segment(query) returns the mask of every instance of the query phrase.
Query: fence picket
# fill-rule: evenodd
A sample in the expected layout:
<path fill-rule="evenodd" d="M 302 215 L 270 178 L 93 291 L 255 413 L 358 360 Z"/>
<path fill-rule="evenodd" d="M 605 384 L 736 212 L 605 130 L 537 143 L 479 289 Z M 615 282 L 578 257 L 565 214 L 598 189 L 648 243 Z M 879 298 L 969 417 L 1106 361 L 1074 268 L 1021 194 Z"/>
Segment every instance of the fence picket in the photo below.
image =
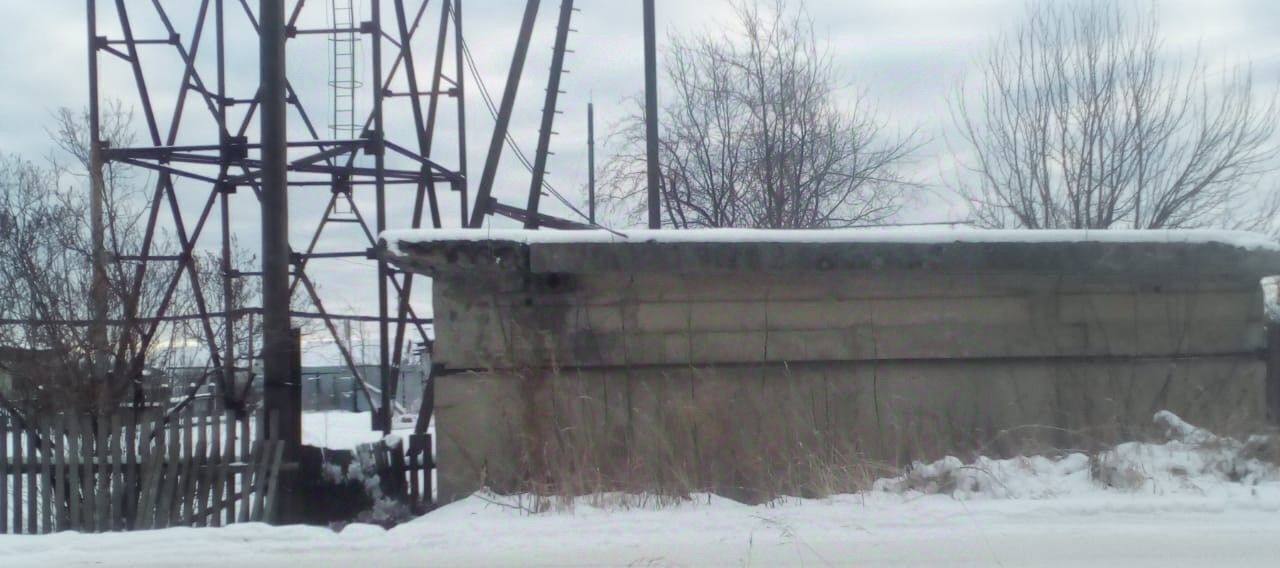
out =
<path fill-rule="evenodd" d="M 133 497 L 138 490 L 137 484 L 138 468 L 137 427 L 144 414 L 135 409 L 131 410 L 125 423 L 125 465 L 120 496 L 120 502 L 122 506 L 121 530 L 130 530 L 129 522 L 136 517 L 136 506 L 137 502 Z"/>
<path fill-rule="evenodd" d="M 203 516 L 207 501 L 204 497 L 204 492 L 208 486 L 207 472 L 208 462 L 208 412 L 201 409 L 198 418 L 195 474 L 192 484 L 193 488 L 191 496 L 192 504 L 191 508 L 190 521 L 194 522 L 196 526 L 207 526 L 207 521 Z"/>
<path fill-rule="evenodd" d="M 264 521 L 265 494 L 267 475 L 267 466 L 273 449 L 272 440 L 262 440 L 256 443 L 256 458 L 252 464 L 253 476 L 253 489 L 254 497 L 251 512 L 251 521 L 256 522 Z"/>
<path fill-rule="evenodd" d="M 81 508 L 84 519 L 82 530 L 89 532 L 96 531 L 97 484 L 96 479 L 97 472 L 96 463 L 97 447 L 95 431 L 93 427 L 93 417 L 89 415 L 80 416 L 81 425 L 82 449 L 84 453 L 82 464 L 84 473 L 82 480 L 84 491 Z"/>
<path fill-rule="evenodd" d="M 254 440 L 255 423 L 264 437 L 277 427 L 278 416 L 237 416 L 232 412 L 192 406 L 169 417 L 158 411 L 130 409 L 96 414 L 52 414 L 19 427 L 10 417 L 0 417 L 0 533 L 52 533 L 61 531 L 104 532 L 184 526 L 220 526 L 237 522 L 276 520 L 285 443 L 277 439 Z M 418 469 L 394 457 L 390 469 L 402 474 Z M 401 475 L 400 485 L 408 483 Z"/>
<path fill-rule="evenodd" d="M 410 501 L 415 507 L 418 505 L 420 497 L 420 487 L 418 473 L 418 456 L 415 450 L 418 442 L 416 436 L 410 436 L 408 447 L 408 454 L 407 458 L 408 462 L 409 492 Z"/>
<path fill-rule="evenodd" d="M 53 484 L 56 502 L 56 531 L 66 531 L 68 526 L 67 505 L 69 500 L 66 452 L 67 450 L 66 423 L 64 415 L 56 415 L 53 420 L 54 426 L 54 442 L 55 464 Z"/>
<path fill-rule="evenodd" d="M 205 441 L 198 441 L 194 452 L 192 465 L 189 470 L 190 480 L 187 484 L 188 491 L 185 499 L 188 504 L 188 511 L 184 516 L 184 526 L 206 526 L 199 517 L 202 512 L 202 508 L 198 498 L 201 485 L 202 474 L 208 449 Z"/>
<path fill-rule="evenodd" d="M 269 460 L 267 460 L 264 474 L 268 475 L 268 483 L 265 496 L 263 498 L 265 505 L 261 521 L 276 522 L 276 504 L 282 458 L 283 458 L 284 442 L 277 440 L 272 442 Z"/>
<path fill-rule="evenodd" d="M 413 473 L 406 471 L 405 454 L 405 443 L 401 440 L 397 440 L 393 443 L 389 444 L 390 452 L 389 456 L 392 488 L 396 495 L 405 495 L 407 482 L 406 477 L 406 473 Z"/>
<path fill-rule="evenodd" d="M 153 414 L 155 420 L 143 431 L 148 432 L 141 442 L 141 446 L 146 449 L 145 465 L 142 474 L 142 489 L 138 501 L 138 515 L 135 528 L 151 529 L 156 527 L 157 498 L 160 487 L 164 463 L 165 431 L 163 427 L 162 416 L 158 414 Z"/>
<path fill-rule="evenodd" d="M 221 435 L 223 414 L 214 410 L 212 414 L 212 447 L 210 453 L 212 470 L 209 476 L 210 485 L 209 490 L 209 518 L 210 526 L 219 527 L 223 524 L 221 515 L 223 510 L 221 500 L 225 483 L 225 469 L 229 466 L 225 458 Z"/>
<path fill-rule="evenodd" d="M 54 436 L 51 421 L 45 421 L 42 429 L 41 460 L 42 469 L 40 474 L 41 494 L 41 532 L 46 534 L 54 532 L 52 528 L 53 524 L 53 491 L 52 478 L 53 450 Z"/>
<path fill-rule="evenodd" d="M 250 416 L 240 421 L 241 435 L 241 457 L 239 461 L 247 465 L 242 470 L 239 476 L 241 502 L 239 506 L 239 522 L 246 522 L 250 520 L 251 468 L 253 452 L 250 443 Z"/>
<path fill-rule="evenodd" d="M 168 416 L 168 451 L 164 456 L 165 466 L 162 475 L 162 488 L 158 496 L 157 529 L 172 526 L 173 522 L 174 496 L 178 478 L 181 445 L 179 417 L 175 416 Z"/>
<path fill-rule="evenodd" d="M 222 468 L 221 425 L 221 412 L 211 407 L 207 409 L 209 424 L 209 445 L 204 473 L 204 487 L 199 497 L 202 503 L 204 526 L 221 526 L 220 520 L 214 512 L 214 492 L 219 480 L 218 473 Z"/>
<path fill-rule="evenodd" d="M 228 469 L 220 475 L 224 478 L 226 495 L 225 512 L 226 524 L 237 522 L 235 502 L 236 488 L 234 471 L 228 471 L 236 462 L 236 451 L 237 447 L 236 430 L 237 421 L 233 411 L 227 411 L 226 433 L 224 462 Z"/>
<path fill-rule="evenodd" d="M 37 457 L 35 429 L 36 425 L 30 422 L 24 430 L 27 471 L 26 505 L 27 509 L 27 534 L 38 534 L 38 515 L 37 500 L 38 490 L 37 483 L 39 463 Z"/>
<path fill-rule="evenodd" d="M 96 492 L 94 501 L 95 513 L 94 524 L 95 532 L 108 532 L 110 477 L 110 469 L 106 462 L 110 460 L 110 453 L 108 445 L 108 418 L 104 415 L 98 415 L 94 422 L 96 439 L 93 466 L 96 484 Z"/>
<path fill-rule="evenodd" d="M 68 530 L 77 530 L 82 528 L 81 505 L 80 499 L 81 481 L 82 472 L 79 466 L 81 462 L 81 442 L 79 432 L 80 428 L 76 415 L 65 416 L 65 425 L 67 429 L 67 439 L 69 447 L 69 452 L 66 457 L 67 463 L 67 474 L 69 478 L 69 483 L 66 489 L 69 514 Z"/>
<path fill-rule="evenodd" d="M 23 526 L 22 514 L 23 510 L 22 489 L 22 473 L 24 462 L 21 441 L 22 428 L 16 425 L 11 430 L 11 453 L 13 457 L 12 487 L 12 530 L 14 534 L 21 533 Z"/>
<path fill-rule="evenodd" d="M 138 433 L 139 469 L 138 474 L 139 492 L 136 499 L 136 511 L 133 521 L 133 529 L 135 530 L 151 528 L 150 521 L 150 514 L 154 509 L 147 506 L 154 486 L 152 469 L 154 457 L 156 453 L 152 448 L 158 434 L 152 421 L 154 414 L 148 411 L 143 413 L 143 418 L 137 429 Z"/>
<path fill-rule="evenodd" d="M 9 463 L 8 434 L 10 420 L 6 417 L 0 417 L 0 459 L 0 479 L 0 534 L 4 534 L 8 532 L 8 478 Z"/>
<path fill-rule="evenodd" d="M 120 530 L 123 518 L 122 507 L 120 498 L 123 493 L 122 480 L 123 473 L 122 466 L 123 433 L 122 412 L 118 410 L 107 415 L 103 416 L 102 427 L 106 427 L 109 422 L 110 427 L 107 433 L 109 437 L 107 459 L 110 463 L 109 469 L 104 466 L 102 472 L 108 476 L 106 480 L 106 502 L 107 522 L 102 531 L 115 531 Z"/>

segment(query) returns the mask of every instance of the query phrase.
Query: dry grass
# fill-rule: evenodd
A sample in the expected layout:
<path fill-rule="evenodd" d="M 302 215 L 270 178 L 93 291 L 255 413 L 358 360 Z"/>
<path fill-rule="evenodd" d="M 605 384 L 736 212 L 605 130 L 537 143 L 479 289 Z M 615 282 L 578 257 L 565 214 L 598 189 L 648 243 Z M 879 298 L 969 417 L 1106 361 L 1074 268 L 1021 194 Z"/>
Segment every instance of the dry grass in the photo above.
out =
<path fill-rule="evenodd" d="M 524 411 L 517 438 L 519 470 L 511 480 L 488 479 L 488 486 L 501 493 L 536 495 L 541 499 L 527 506 L 532 510 L 566 507 L 585 498 L 589 504 L 613 508 L 668 506 L 683 502 L 698 494 L 715 494 L 753 505 L 787 497 L 818 498 L 867 490 L 874 480 L 897 471 L 890 464 L 870 458 L 864 441 L 847 429 L 824 428 L 820 404 L 762 404 L 766 398 L 695 392 L 711 371 L 696 371 L 686 376 L 628 380 L 626 393 L 601 392 L 600 382 L 555 372 L 521 376 Z M 795 400 L 808 396 L 800 385 L 786 381 Z"/>
<path fill-rule="evenodd" d="M 784 365 L 753 368 L 625 369 L 580 374 L 557 369 L 492 372 L 492 376 L 520 385 L 512 394 L 519 409 L 507 410 L 502 455 L 477 461 L 502 470 L 485 469 L 484 485 L 499 494 L 532 496 L 522 507 L 535 512 L 584 502 L 605 508 L 658 507 L 679 504 L 698 494 L 715 494 L 752 505 L 792 497 L 815 498 L 868 491 L 876 479 L 895 476 L 915 462 L 929 462 L 951 455 L 968 462 L 981 455 L 993 458 L 1074 453 L 1093 455 L 1122 441 L 1157 441 L 1163 434 L 1151 424 L 1152 405 L 1170 402 L 1151 381 L 1137 382 L 1128 371 L 1111 376 L 1058 377 L 1045 391 L 1018 392 L 1018 377 L 1011 376 L 977 387 L 966 381 L 884 379 L 848 376 L 848 367 L 792 370 Z M 1224 378 L 1203 380 L 1203 391 L 1190 397 L 1184 391 L 1173 405 L 1229 436 L 1257 428 L 1254 413 L 1222 414 L 1222 408 L 1237 407 L 1220 399 Z M 964 392 L 968 388 L 985 388 L 981 393 Z M 1258 452 L 1280 451 L 1268 446 Z"/>

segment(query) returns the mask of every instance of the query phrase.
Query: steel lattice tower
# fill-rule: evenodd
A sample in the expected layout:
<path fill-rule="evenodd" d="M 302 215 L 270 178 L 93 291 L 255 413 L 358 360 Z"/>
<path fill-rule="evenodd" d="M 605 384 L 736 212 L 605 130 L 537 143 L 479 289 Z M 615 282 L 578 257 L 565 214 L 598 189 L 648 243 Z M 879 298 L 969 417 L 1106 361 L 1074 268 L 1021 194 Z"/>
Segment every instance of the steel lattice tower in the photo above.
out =
<path fill-rule="evenodd" d="M 370 0 L 368 15 L 358 13 L 349 0 L 333 0 L 333 4 L 295 0 L 288 9 L 285 29 L 289 50 L 316 49 L 326 40 L 333 67 L 329 83 L 332 92 L 330 125 L 316 124 L 303 96 L 314 92 L 285 76 L 291 137 L 287 145 L 288 192 L 296 200 L 329 202 L 306 243 L 289 243 L 290 291 L 305 299 L 306 309 L 291 309 L 291 317 L 319 319 L 380 416 L 380 426 L 387 428 L 408 336 L 426 344 L 431 319 L 416 316 L 409 301 L 415 284 L 411 275 L 397 273 L 376 255 L 377 234 L 391 227 L 442 227 L 442 193 L 456 194 L 458 218 L 468 219 L 466 164 L 465 92 L 461 28 L 461 0 Z M 262 200 L 263 148 L 257 136 L 262 104 L 259 93 L 234 87 L 228 72 L 244 67 L 244 61 L 230 59 L 231 46 L 255 45 L 260 19 L 247 0 L 195 0 L 178 4 L 129 0 L 86 0 L 89 24 L 90 116 L 94 128 L 93 151 L 102 160 L 148 170 L 154 174 L 143 246 L 136 253 L 111 260 L 136 264 L 135 284 L 154 271 L 168 278 L 167 294 L 154 313 L 140 313 L 126 302 L 120 320 L 138 330 L 145 346 L 154 341 L 161 322 L 190 318 L 197 320 L 221 396 L 234 405 L 237 376 L 249 373 L 253 354 L 236 353 L 236 320 L 254 315 L 261 308 L 231 305 L 237 280 L 262 276 L 255 268 L 231 264 L 235 215 Z M 378 314 L 339 316 L 326 307 L 316 264 L 330 260 L 365 263 L 377 268 Z M 145 127 L 142 145 L 110 148 L 95 130 L 106 100 L 117 100 L 136 109 Z M 364 377 L 337 322 L 370 322 L 378 324 L 380 390 Z M 437 125 L 448 104 L 457 109 L 457 128 L 449 165 L 434 159 Z M 346 250 L 321 250 L 325 230 L 341 224 L 357 227 L 367 246 Z M 193 264 L 196 253 L 208 250 L 221 251 L 221 282 L 202 282 Z M 198 314 L 169 314 L 171 298 L 183 280 L 195 296 Z M 408 116 L 413 132 L 400 141 L 387 133 L 385 116 L 392 112 Z M 171 230 L 179 245 L 179 255 L 160 256 L 152 252 L 160 228 Z M 325 10 L 328 27 L 307 28 L 298 24 L 311 12 Z M 414 58 L 424 52 L 434 57 L 431 76 L 422 77 Z M 223 306 L 205 300 L 210 286 L 222 286 Z M 360 69 L 357 45 L 370 51 L 369 69 Z M 108 91 L 105 79 L 126 79 L 127 89 Z M 137 24 L 141 12 L 160 24 L 149 28 Z M 373 211 L 361 210 L 358 197 L 373 197 Z M 118 30 L 118 35 L 98 35 L 106 22 Z M 359 113 L 356 100 L 371 100 L 369 112 Z M 195 23 L 182 30 L 175 24 L 181 15 Z M 135 360 L 130 372 L 140 373 L 144 362 Z M 413 202 L 412 209 L 387 203 Z M 160 63 L 177 58 L 178 67 Z M 176 91 L 155 91 L 159 84 Z"/>

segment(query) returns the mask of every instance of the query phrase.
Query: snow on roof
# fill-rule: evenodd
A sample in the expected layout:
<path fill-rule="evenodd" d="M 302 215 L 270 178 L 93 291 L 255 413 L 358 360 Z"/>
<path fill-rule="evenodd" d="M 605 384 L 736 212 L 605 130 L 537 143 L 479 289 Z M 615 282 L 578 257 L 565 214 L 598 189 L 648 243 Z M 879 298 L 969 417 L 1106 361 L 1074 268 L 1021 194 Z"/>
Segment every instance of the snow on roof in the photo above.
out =
<path fill-rule="evenodd" d="M 1218 230 L 1001 230 L 926 228 L 907 230 L 899 228 L 854 229 L 806 230 L 710 229 L 687 230 L 571 231 L 508 229 L 458 229 L 392 230 L 381 234 L 394 254 L 400 254 L 399 243 L 498 241 L 533 244 L 608 243 L 869 243 L 915 244 L 978 243 L 1062 243 L 1066 242 L 1199 244 L 1218 243 L 1249 250 L 1280 251 L 1280 243 L 1264 235 L 1249 232 Z"/>

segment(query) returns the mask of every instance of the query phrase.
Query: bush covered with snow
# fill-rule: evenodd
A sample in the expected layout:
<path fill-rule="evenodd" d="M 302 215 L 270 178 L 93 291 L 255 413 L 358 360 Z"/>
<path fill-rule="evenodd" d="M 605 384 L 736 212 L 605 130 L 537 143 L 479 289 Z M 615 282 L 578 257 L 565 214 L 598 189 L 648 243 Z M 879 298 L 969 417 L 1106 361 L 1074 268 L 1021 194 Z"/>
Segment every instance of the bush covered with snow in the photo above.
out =
<path fill-rule="evenodd" d="M 1100 490 L 1162 494 L 1172 492 L 1210 493 L 1221 491 L 1239 491 L 1262 485 L 1280 490 L 1280 435 L 1254 435 L 1243 441 L 1218 435 L 1188 423 L 1166 410 L 1153 416 L 1155 424 L 1164 434 L 1162 441 L 1124 443 L 1092 455 L 1072 453 L 1057 457 L 1020 457 L 1009 459 L 978 458 L 968 464 L 952 456 L 930 463 L 916 463 L 900 476 L 877 480 L 874 491 L 894 493 L 946 494 L 961 499 L 1038 499 Z"/>

